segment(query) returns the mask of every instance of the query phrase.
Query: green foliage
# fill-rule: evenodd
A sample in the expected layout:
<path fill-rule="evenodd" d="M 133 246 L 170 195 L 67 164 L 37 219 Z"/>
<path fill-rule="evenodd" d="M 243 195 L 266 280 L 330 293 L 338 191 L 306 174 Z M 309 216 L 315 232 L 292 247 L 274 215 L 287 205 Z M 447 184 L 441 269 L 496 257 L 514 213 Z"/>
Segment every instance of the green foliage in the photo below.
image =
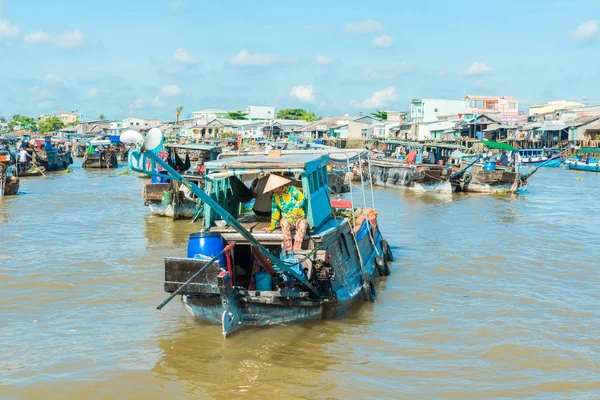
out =
<path fill-rule="evenodd" d="M 37 130 L 36 122 L 34 118 L 29 117 L 16 114 L 12 118 L 8 123 L 9 131 L 20 129 L 30 129 L 34 131 Z"/>
<path fill-rule="evenodd" d="M 6 123 L 6 118 L 4 117 L 0 117 L 0 122 L 2 123 Z"/>
<path fill-rule="evenodd" d="M 46 119 L 38 123 L 39 133 L 44 134 L 48 132 L 51 132 L 56 131 L 63 128 L 64 127 L 64 123 L 57 117 L 56 116 L 52 116 L 52 117 Z"/>
<path fill-rule="evenodd" d="M 371 117 L 372 115 L 373 117 L 383 121 L 387 120 L 388 116 L 387 112 L 386 111 L 376 110 L 375 112 L 371 113 Z"/>
<path fill-rule="evenodd" d="M 278 119 L 302 120 L 309 122 L 320 120 L 321 118 L 317 116 L 314 112 L 302 109 L 282 109 L 278 111 L 277 116 Z"/>
<path fill-rule="evenodd" d="M 226 119 L 237 120 L 245 120 L 246 118 L 246 113 L 240 110 L 236 110 L 238 111 L 229 111 L 226 116 Z"/>
<path fill-rule="evenodd" d="M 101 121 L 105 121 L 106 119 L 106 117 L 102 112 L 99 116 L 99 120 Z"/>

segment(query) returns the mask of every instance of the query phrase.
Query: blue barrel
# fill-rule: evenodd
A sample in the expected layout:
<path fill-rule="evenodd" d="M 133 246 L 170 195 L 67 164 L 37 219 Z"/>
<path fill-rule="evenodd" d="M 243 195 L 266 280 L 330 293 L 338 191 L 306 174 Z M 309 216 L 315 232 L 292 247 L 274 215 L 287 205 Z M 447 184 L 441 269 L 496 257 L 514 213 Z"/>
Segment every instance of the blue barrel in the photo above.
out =
<path fill-rule="evenodd" d="M 258 272 L 254 274 L 255 278 L 255 289 L 258 291 L 271 291 L 272 289 L 272 280 L 271 275 L 267 272 Z"/>
<path fill-rule="evenodd" d="M 206 257 L 212 258 L 220 253 L 224 249 L 225 245 L 224 241 L 220 233 L 214 232 L 196 232 L 189 235 L 187 254 L 187 258 L 193 258 L 197 255 L 202 255 Z M 218 261 L 222 269 L 226 269 L 226 257 L 224 253 Z"/>
<path fill-rule="evenodd" d="M 495 171 L 496 169 L 496 165 L 494 161 L 486 161 L 484 165 L 484 171 Z"/>

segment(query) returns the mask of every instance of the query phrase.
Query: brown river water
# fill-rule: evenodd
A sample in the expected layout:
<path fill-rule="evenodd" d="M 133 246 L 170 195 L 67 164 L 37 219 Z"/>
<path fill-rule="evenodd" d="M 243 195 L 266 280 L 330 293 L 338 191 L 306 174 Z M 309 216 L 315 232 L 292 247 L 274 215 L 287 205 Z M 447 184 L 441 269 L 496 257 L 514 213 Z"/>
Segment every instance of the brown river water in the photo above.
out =
<path fill-rule="evenodd" d="M 72 173 L 22 180 L 20 196 L 0 199 L 0 399 L 195 398 L 489 399 L 494 398 L 599 399 L 600 391 L 600 175 L 545 168 L 533 177 L 529 189 L 522 196 L 456 196 L 452 199 L 377 188 L 375 198 L 381 229 L 393 248 L 396 259 L 392 266 L 392 275 L 377 282 L 378 304 L 361 304 L 343 319 L 271 328 L 247 329 L 224 341 L 219 326 L 205 325 L 190 318 L 177 298 L 160 312 L 155 308 L 167 295 L 162 291 L 163 257 L 185 255 L 188 233 L 200 230 L 198 225 L 150 216 L 140 194 L 144 180 L 114 171 L 85 171 L 78 159 Z"/>

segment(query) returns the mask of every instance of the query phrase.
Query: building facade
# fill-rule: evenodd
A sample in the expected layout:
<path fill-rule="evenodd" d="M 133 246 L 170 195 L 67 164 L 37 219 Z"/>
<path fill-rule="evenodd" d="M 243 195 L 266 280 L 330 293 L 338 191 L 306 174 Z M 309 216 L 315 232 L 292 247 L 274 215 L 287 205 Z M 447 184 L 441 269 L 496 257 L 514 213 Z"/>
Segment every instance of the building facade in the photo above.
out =
<path fill-rule="evenodd" d="M 585 107 L 585 104 L 577 102 L 569 101 L 549 101 L 548 103 L 540 105 L 534 105 L 530 106 L 529 113 L 530 116 L 552 113 L 561 110 L 568 110 L 577 108 L 581 108 Z"/>
<path fill-rule="evenodd" d="M 246 109 L 246 118 L 253 120 L 260 120 L 275 119 L 275 111 L 274 107 L 270 106 L 248 106 Z"/>
<path fill-rule="evenodd" d="M 424 99 L 414 99 L 411 101 L 410 112 L 410 120 L 415 123 L 427 123 L 439 121 L 443 117 L 451 116 L 455 118 L 460 114 L 468 113 L 469 107 L 469 103 L 465 100 Z"/>
<path fill-rule="evenodd" d="M 462 99 L 468 102 L 469 112 L 478 114 L 499 112 L 505 114 L 512 114 L 517 115 L 519 111 L 518 108 L 519 105 L 518 100 L 512 97 L 502 96 L 472 96 L 468 95 Z"/>
<path fill-rule="evenodd" d="M 193 120 L 200 120 L 204 121 L 209 122 L 215 119 L 225 119 L 229 111 L 221 109 L 202 109 L 204 110 L 197 111 L 192 113 L 193 117 Z"/>

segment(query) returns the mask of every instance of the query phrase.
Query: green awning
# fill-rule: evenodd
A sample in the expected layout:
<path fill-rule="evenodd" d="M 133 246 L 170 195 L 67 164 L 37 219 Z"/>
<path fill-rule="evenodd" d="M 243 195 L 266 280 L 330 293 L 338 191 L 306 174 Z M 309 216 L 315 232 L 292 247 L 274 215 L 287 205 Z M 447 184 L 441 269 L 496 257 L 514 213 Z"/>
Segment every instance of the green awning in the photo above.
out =
<path fill-rule="evenodd" d="M 505 150 L 510 151 L 517 150 L 517 148 L 513 147 L 507 143 L 503 143 L 491 141 L 483 140 L 483 144 L 489 148 L 496 149 Z"/>
<path fill-rule="evenodd" d="M 600 148 L 590 147 L 583 147 L 578 149 L 577 153 L 580 154 L 596 153 L 600 153 Z"/>

